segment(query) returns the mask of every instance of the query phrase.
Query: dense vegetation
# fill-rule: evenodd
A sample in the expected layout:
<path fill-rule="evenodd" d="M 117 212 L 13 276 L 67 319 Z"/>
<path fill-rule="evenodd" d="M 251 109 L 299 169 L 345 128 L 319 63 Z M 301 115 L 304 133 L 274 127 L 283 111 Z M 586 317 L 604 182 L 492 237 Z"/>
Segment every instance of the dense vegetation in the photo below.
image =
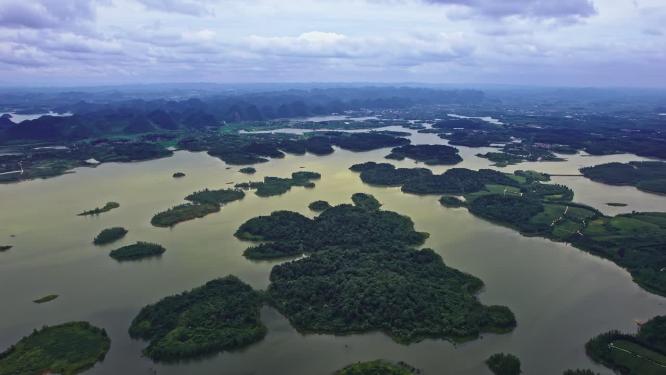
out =
<path fill-rule="evenodd" d="M 666 316 L 658 316 L 643 324 L 636 335 L 624 334 L 617 331 L 613 331 L 602 334 L 590 340 L 586 345 L 586 352 L 593 360 L 622 374 L 651 375 L 664 374 L 666 367 Z"/>
<path fill-rule="evenodd" d="M 4 352 L 0 354 L 0 375 L 36 375 L 48 373 L 55 373 L 69 375 L 81 372 L 91 367 L 97 362 L 103 360 L 110 346 L 110 340 L 105 330 L 93 326 L 86 322 L 71 322 L 55 326 L 47 327 L 34 331 Z"/>
<path fill-rule="evenodd" d="M 320 212 L 332 207 L 327 201 L 319 200 L 311 202 L 308 206 L 308 208 L 314 211 Z"/>
<path fill-rule="evenodd" d="M 101 245 L 106 244 L 117 241 L 125 236 L 128 232 L 128 230 L 122 227 L 113 227 L 102 230 L 94 239 L 93 242 L 96 245 Z"/>
<path fill-rule="evenodd" d="M 204 205 L 206 204 L 221 205 L 244 198 L 245 194 L 242 190 L 234 189 L 227 189 L 213 190 L 205 189 L 193 193 L 185 197 L 186 200 L 195 203 Z"/>
<path fill-rule="evenodd" d="M 140 241 L 134 244 L 121 247 L 115 250 L 111 251 L 109 255 L 113 258 L 119 261 L 128 261 L 160 256 L 162 254 L 167 250 L 164 247 L 158 244 L 149 243 Z"/>
<path fill-rule="evenodd" d="M 459 151 L 454 147 L 443 145 L 406 145 L 398 147 L 392 149 L 390 154 L 385 158 L 390 159 L 401 160 L 408 158 L 423 162 L 428 165 L 451 165 L 456 164 L 462 161 L 462 159 L 458 153 Z"/>
<path fill-rule="evenodd" d="M 116 208 L 120 207 L 120 204 L 116 202 L 107 202 L 104 206 L 100 208 L 98 207 L 94 209 L 85 211 L 81 213 L 78 214 L 78 216 L 87 216 L 98 215 L 102 213 L 104 213 Z"/>
<path fill-rule="evenodd" d="M 418 374 L 421 372 L 408 365 L 401 363 L 394 364 L 390 362 L 382 360 L 374 360 L 376 361 L 365 362 L 361 362 L 350 365 L 336 372 L 335 375 L 407 375 Z"/>
<path fill-rule="evenodd" d="M 151 220 L 151 224 L 158 227 L 171 227 L 181 222 L 203 217 L 209 214 L 220 211 L 220 206 L 216 204 L 195 204 L 187 203 L 178 205 L 154 215 Z"/>
<path fill-rule="evenodd" d="M 311 180 L 316 180 L 321 178 L 320 173 L 305 171 L 293 172 L 291 178 L 269 177 L 271 176 L 264 177 L 263 182 L 258 182 L 240 183 L 235 185 L 236 188 L 247 189 L 256 189 L 255 194 L 261 197 L 266 197 L 284 194 L 294 186 L 302 186 L 307 188 L 311 188 L 315 186 Z"/>
<path fill-rule="evenodd" d="M 11 249 L 14 246 L 8 245 L 0 245 L 0 252 L 3 252 Z"/>
<path fill-rule="evenodd" d="M 583 175 L 593 180 L 608 184 L 617 185 L 631 185 L 636 187 L 641 190 L 653 193 L 666 194 L 666 162 L 647 161 L 641 162 L 636 161 L 623 164 L 617 162 L 598 165 L 591 167 L 587 167 L 580 170 Z"/>
<path fill-rule="evenodd" d="M 261 340 L 266 333 L 266 329 L 259 319 L 259 311 L 262 301 L 261 296 L 249 286 L 232 275 L 211 281 L 202 286 L 183 293 L 165 298 L 154 304 L 144 307 L 134 319 L 129 330 L 130 335 L 134 338 L 149 339 L 150 343 L 144 351 L 145 355 L 155 360 L 168 361 L 192 358 L 220 351 L 240 348 Z"/>
<path fill-rule="evenodd" d="M 245 256 L 262 259 L 312 253 L 307 257 L 276 266 L 271 271 L 268 299 L 300 330 L 343 334 L 379 330 L 385 332 L 399 342 L 410 343 L 429 337 L 457 339 L 472 338 L 484 331 L 503 332 L 510 330 L 515 326 L 514 316 L 508 308 L 500 306 L 484 306 L 473 296 L 484 285 L 479 279 L 447 267 L 436 253 L 430 249 L 416 250 L 412 247 L 422 244 L 428 234 L 416 232 L 411 219 L 393 212 L 380 210 L 380 203 L 372 196 L 365 194 L 354 194 L 354 205 L 343 204 L 327 209 L 314 219 L 290 211 L 276 211 L 270 215 L 253 218 L 241 225 L 235 235 L 243 240 L 271 241 L 246 250 Z"/>
<path fill-rule="evenodd" d="M 33 300 L 34 303 L 40 304 L 49 302 L 54 300 L 58 298 L 58 295 L 56 294 L 51 294 L 40 298 Z"/>
<path fill-rule="evenodd" d="M 252 174 L 256 173 L 256 169 L 252 167 L 244 167 L 239 169 L 239 172 L 246 174 Z"/>
<path fill-rule="evenodd" d="M 171 176 L 174 178 L 182 178 L 186 176 L 186 174 L 182 172 L 176 172 Z"/>
<path fill-rule="evenodd" d="M 587 369 L 577 369 L 575 370 L 568 370 L 564 371 L 563 375 L 598 375 L 600 374 L 596 373 L 591 370 Z"/>
<path fill-rule="evenodd" d="M 486 361 L 486 363 L 490 370 L 496 375 L 518 375 L 522 373 L 521 366 L 519 358 L 511 354 L 498 353 L 490 356 Z"/>

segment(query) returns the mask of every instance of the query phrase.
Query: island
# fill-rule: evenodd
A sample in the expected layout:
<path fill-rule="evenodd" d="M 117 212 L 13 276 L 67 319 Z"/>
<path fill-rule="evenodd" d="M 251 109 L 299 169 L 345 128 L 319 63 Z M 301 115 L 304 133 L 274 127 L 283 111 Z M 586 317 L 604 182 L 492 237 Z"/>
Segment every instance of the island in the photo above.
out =
<path fill-rule="evenodd" d="M 453 165 L 462 162 L 463 158 L 459 155 L 459 151 L 457 148 L 445 145 L 432 145 L 422 144 L 420 145 L 406 145 L 398 147 L 392 149 L 390 154 L 385 157 L 388 159 L 403 160 L 407 158 L 422 162 L 428 165 Z"/>
<path fill-rule="evenodd" d="M 90 368 L 98 362 L 103 360 L 110 347 L 110 340 L 105 330 L 96 327 L 86 322 L 72 322 L 54 326 L 47 326 L 35 331 L 23 338 L 0 355 L 0 375 L 31 374 L 59 373 L 64 374 L 77 374 Z"/>
<path fill-rule="evenodd" d="M 126 261 L 137 260 L 146 258 L 157 257 L 164 253 L 166 250 L 162 245 L 140 241 L 134 244 L 125 246 L 112 251 L 108 254 L 117 261 Z"/>
<path fill-rule="evenodd" d="M 182 178 L 186 176 L 186 174 L 182 172 L 177 172 L 172 175 L 173 178 Z"/>
<path fill-rule="evenodd" d="M 111 243 L 116 241 L 124 237 L 128 232 L 128 230 L 122 227 L 111 227 L 113 228 L 108 228 L 101 231 L 93 240 L 93 244 L 98 245 L 102 245 Z"/>
<path fill-rule="evenodd" d="M 259 317 L 259 310 L 263 302 L 260 294 L 234 276 L 228 276 L 207 282 L 205 285 L 177 295 L 167 297 L 154 304 L 144 307 L 133 320 L 129 329 L 129 336 L 151 341 L 143 351 L 146 356 L 157 361 L 173 361 L 194 358 L 217 352 L 245 347 L 262 339 L 267 332 Z"/>
<path fill-rule="evenodd" d="M 574 370 L 568 370 L 564 371 L 563 375 L 601 375 L 593 371 L 588 369 L 576 369 Z"/>
<path fill-rule="evenodd" d="M 635 162 L 623 163 L 613 162 L 580 169 L 580 172 L 586 177 L 594 181 L 612 185 L 630 185 L 646 192 L 658 194 L 666 194 L 666 162 L 654 161 L 633 161 Z"/>
<path fill-rule="evenodd" d="M 244 198 L 245 194 L 242 190 L 236 189 L 225 189 L 213 190 L 206 189 L 189 194 L 184 199 L 192 203 L 180 204 L 154 215 L 151 220 L 151 224 L 158 227 L 171 227 L 181 222 L 203 217 L 215 212 L 219 212 L 222 205 Z"/>
<path fill-rule="evenodd" d="M 420 374 L 421 371 L 403 362 L 393 363 L 383 360 L 374 360 L 376 361 L 365 362 L 361 362 L 350 365 L 336 372 L 335 375 L 411 375 Z"/>
<path fill-rule="evenodd" d="M 616 372 L 624 374 L 656 375 L 663 374 L 666 367 L 666 316 L 658 316 L 641 325 L 637 334 L 628 334 L 615 331 L 604 333 L 590 340 L 585 346 L 587 355 L 596 362 L 605 366 Z"/>
<path fill-rule="evenodd" d="M 215 204 L 196 204 L 186 203 L 178 205 L 156 214 L 152 217 L 151 222 L 152 225 L 158 227 L 171 227 L 181 222 L 188 221 L 196 218 L 200 218 L 212 213 L 219 212 L 220 210 L 220 206 Z"/>
<path fill-rule="evenodd" d="M 288 211 L 276 211 L 270 215 L 253 218 L 241 225 L 235 234 L 239 239 L 268 242 L 255 247 L 264 258 L 308 253 L 309 256 L 274 266 L 271 272 L 267 295 L 271 304 L 287 317 L 295 328 L 302 332 L 349 334 L 361 332 L 382 331 L 398 342 L 406 344 L 429 338 L 441 338 L 455 340 L 473 339 L 483 332 L 503 333 L 512 330 L 516 323 L 513 313 L 505 306 L 484 306 L 475 297 L 484 284 L 479 279 L 446 266 L 439 255 L 430 249 L 415 249 L 427 239 L 427 234 L 415 231 L 410 218 L 394 212 L 381 210 L 379 202 L 372 196 L 365 194 L 354 194 L 354 205 L 344 204 L 327 209 L 313 219 Z"/>
<path fill-rule="evenodd" d="M 360 172 L 360 179 L 369 184 L 385 186 L 400 186 L 403 192 L 418 194 L 435 194 L 444 196 L 439 201 L 445 206 L 464 206 L 473 214 L 489 221 L 512 228 L 527 236 L 540 236 L 556 241 L 567 242 L 580 249 L 610 260 L 629 271 L 637 284 L 648 291 L 666 296 L 666 272 L 662 272 L 666 264 L 666 253 L 660 250 L 666 248 L 666 213 L 643 213 L 637 212 L 610 217 L 591 207 L 573 202 L 573 191 L 564 185 L 542 183 L 537 175 L 523 173 L 513 174 L 483 169 L 477 171 L 461 168 L 453 168 L 437 175 L 421 168 L 397 168 L 389 164 L 369 162 L 354 165 L 349 169 Z M 462 196 L 465 200 L 458 202 L 452 198 Z"/>
<path fill-rule="evenodd" d="M 490 356 L 485 362 L 490 370 L 496 375 L 518 375 L 522 373 L 521 368 L 521 364 L 519 358 L 514 355 L 510 354 L 501 353 L 497 353 Z"/>
<path fill-rule="evenodd" d="M 120 204 L 116 202 L 107 202 L 104 206 L 100 208 L 98 207 L 94 209 L 85 211 L 78 214 L 78 216 L 88 216 L 97 215 L 110 211 L 119 207 L 120 207 Z"/>
<path fill-rule="evenodd" d="M 241 173 L 248 174 L 252 174 L 256 173 L 256 169 L 253 167 L 243 167 L 245 168 L 240 168 L 239 171 Z"/>
<path fill-rule="evenodd" d="M 3 252 L 9 250 L 14 247 L 11 245 L 0 245 L 0 252 Z"/>
<path fill-rule="evenodd" d="M 327 201 L 319 200 L 311 202 L 308 206 L 308 208 L 313 211 L 320 212 L 332 207 Z"/>
<path fill-rule="evenodd" d="M 300 186 L 308 188 L 312 188 L 316 185 L 310 180 L 317 180 L 322 177 L 319 173 L 307 171 L 299 171 L 292 173 L 291 178 L 269 177 L 271 176 L 264 177 L 263 182 L 258 182 L 240 183 L 235 185 L 236 188 L 247 189 L 256 189 L 255 194 L 261 197 L 266 197 L 284 194 L 290 190 L 295 186 Z"/>
<path fill-rule="evenodd" d="M 56 294 L 51 294 L 40 298 L 33 300 L 34 303 L 40 304 L 49 302 L 54 300 L 58 298 L 58 295 Z"/>
<path fill-rule="evenodd" d="M 626 203 L 614 202 L 610 202 L 606 203 L 606 205 L 614 207 L 626 207 L 627 205 Z"/>

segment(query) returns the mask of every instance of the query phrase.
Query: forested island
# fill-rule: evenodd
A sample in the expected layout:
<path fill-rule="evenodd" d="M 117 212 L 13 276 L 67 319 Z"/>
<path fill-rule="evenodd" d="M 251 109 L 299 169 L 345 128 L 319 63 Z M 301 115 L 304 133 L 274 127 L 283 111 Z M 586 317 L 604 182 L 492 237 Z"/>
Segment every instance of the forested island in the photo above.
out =
<path fill-rule="evenodd" d="M 55 373 L 70 375 L 79 373 L 91 367 L 96 363 L 103 360 L 110 347 L 110 340 L 105 330 L 93 326 L 86 322 L 73 322 L 54 326 L 46 326 L 38 330 L 33 331 L 30 335 L 23 338 L 0 355 L 0 375 L 36 374 Z"/>
<path fill-rule="evenodd" d="M 457 148 L 445 145 L 405 145 L 392 149 L 390 154 L 385 157 L 388 159 L 403 160 L 407 158 L 422 162 L 428 165 L 453 165 L 462 162 L 462 157 L 458 154 L 459 150 Z"/>
<path fill-rule="evenodd" d="M 158 302 L 144 307 L 134 319 L 129 330 L 130 335 L 134 338 L 139 338 L 151 341 L 143 351 L 146 356 L 156 361 L 173 361 L 198 357 L 221 351 L 237 349 L 258 341 L 264 337 L 266 329 L 259 319 L 259 309 L 262 303 L 261 295 L 233 275 L 210 281 L 202 286 L 183 293 L 165 298 Z"/>
<path fill-rule="evenodd" d="M 476 338 L 481 332 L 508 332 L 515 326 L 515 318 L 508 308 L 501 306 L 483 306 L 474 296 L 483 286 L 482 281 L 472 276 L 447 267 L 432 249 L 417 250 L 413 247 L 423 243 L 428 234 L 416 232 L 410 219 L 394 212 L 379 210 L 380 204 L 373 196 L 356 193 L 353 197 L 354 205 L 344 204 L 329 208 L 313 219 L 288 211 L 277 211 L 270 215 L 253 218 L 241 225 L 235 234 L 240 239 L 270 242 L 248 249 L 245 255 L 264 258 L 310 253 L 307 257 L 275 266 L 271 273 L 267 296 L 270 301 L 299 331 L 342 334 L 381 330 L 399 342 L 407 344 L 431 337 L 459 340 Z"/>
<path fill-rule="evenodd" d="M 580 169 L 581 173 L 586 177 L 599 182 L 614 185 L 629 185 L 634 186 L 640 190 L 652 193 L 661 194 L 666 194 L 666 162 L 648 161 L 636 161 L 627 163 L 608 163 Z"/>
<path fill-rule="evenodd" d="M 124 237 L 128 232 L 128 230 L 122 227 L 113 227 L 102 230 L 94 239 L 93 242 L 96 245 L 102 245 L 111 243 L 116 241 Z"/>
<path fill-rule="evenodd" d="M 158 227 L 171 227 L 181 222 L 187 221 L 206 216 L 212 213 L 219 212 L 222 205 L 244 198 L 245 194 L 242 190 L 236 189 L 225 189 L 213 190 L 205 189 L 188 195 L 184 199 L 192 203 L 180 204 L 154 215 L 151 219 L 151 224 Z"/>
<path fill-rule="evenodd" d="M 182 172 L 176 172 L 171 176 L 174 178 L 182 178 L 186 176 L 186 174 Z"/>
<path fill-rule="evenodd" d="M 33 300 L 34 303 L 40 304 L 49 302 L 54 300 L 58 298 L 58 295 L 56 294 L 51 294 L 40 298 Z"/>
<path fill-rule="evenodd" d="M 9 250 L 14 247 L 11 245 L 0 245 L 0 252 L 3 252 Z"/>
<path fill-rule="evenodd" d="M 602 334 L 590 340 L 586 345 L 586 353 L 595 361 L 621 374 L 653 375 L 664 374 L 666 370 L 666 316 L 657 316 L 640 326 L 638 333 L 634 335 L 613 331 Z"/>
<path fill-rule="evenodd" d="M 162 245 L 140 241 L 134 244 L 125 246 L 112 251 L 108 255 L 118 261 L 128 261 L 161 256 L 166 250 Z"/>
<path fill-rule="evenodd" d="M 350 365 L 336 372 L 335 375 L 413 375 L 422 373 L 418 370 L 402 362 L 397 363 L 393 363 L 383 360 L 374 360 L 376 361 L 365 362 L 361 362 Z"/>
<path fill-rule="evenodd" d="M 308 206 L 308 208 L 314 211 L 320 212 L 332 207 L 327 201 L 319 200 L 311 202 Z"/>
<path fill-rule="evenodd" d="M 256 169 L 253 167 L 244 167 L 239 169 L 239 172 L 245 174 L 252 174 L 256 173 Z"/>
<path fill-rule="evenodd" d="M 662 295 L 666 295 L 666 273 L 662 272 L 666 263 L 666 213 L 639 213 L 625 214 L 609 217 L 591 207 L 571 202 L 574 191 L 562 185 L 541 183 L 523 173 L 509 174 L 488 170 L 476 171 L 454 167 L 439 175 L 434 175 L 428 170 L 417 168 L 396 168 L 389 164 L 369 162 L 354 165 L 349 169 L 360 172 L 360 179 L 369 184 L 389 186 L 402 186 L 403 192 L 446 195 L 439 201 L 446 206 L 466 206 L 472 214 L 493 222 L 510 227 L 530 236 L 542 236 L 553 240 L 568 242 L 581 249 L 611 260 L 631 273 L 634 281 L 647 290 Z M 464 195 L 464 202 L 454 196 Z"/>
<path fill-rule="evenodd" d="M 120 207 L 120 204 L 116 202 L 107 202 L 104 206 L 100 208 L 98 207 L 94 209 L 85 211 L 78 214 L 78 216 L 90 216 L 97 215 L 110 211 L 119 207 Z"/>
<path fill-rule="evenodd" d="M 236 188 L 245 189 L 255 189 L 255 195 L 262 197 L 266 197 L 284 194 L 290 190 L 293 186 L 300 186 L 308 188 L 312 188 L 316 185 L 311 180 L 317 180 L 322 177 L 319 173 L 307 171 L 292 172 L 291 178 L 285 178 L 266 176 L 262 182 L 256 182 L 240 183 L 235 185 Z"/>
<path fill-rule="evenodd" d="M 485 362 L 490 370 L 496 375 L 518 375 L 522 373 L 520 359 L 514 355 L 502 353 L 498 353 L 490 356 Z"/>

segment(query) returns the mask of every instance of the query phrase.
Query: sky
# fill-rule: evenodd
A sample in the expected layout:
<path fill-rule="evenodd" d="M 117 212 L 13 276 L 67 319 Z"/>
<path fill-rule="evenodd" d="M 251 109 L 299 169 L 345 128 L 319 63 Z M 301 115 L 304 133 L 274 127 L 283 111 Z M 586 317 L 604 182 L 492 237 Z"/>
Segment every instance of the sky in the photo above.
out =
<path fill-rule="evenodd" d="M 261 82 L 358 82 L 537 85 L 542 86 L 585 86 L 666 87 L 666 0 L 239 0 L 0 0 L 0 85 L 39 86 L 198 82 L 228 83 Z"/>

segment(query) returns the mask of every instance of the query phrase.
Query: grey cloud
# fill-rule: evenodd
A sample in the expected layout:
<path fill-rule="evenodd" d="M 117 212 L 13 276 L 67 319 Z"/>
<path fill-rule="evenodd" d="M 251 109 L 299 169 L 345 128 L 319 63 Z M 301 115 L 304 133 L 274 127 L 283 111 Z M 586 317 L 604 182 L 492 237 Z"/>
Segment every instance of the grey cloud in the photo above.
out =
<path fill-rule="evenodd" d="M 95 14 L 94 7 L 95 0 L 61 0 L 57 1 L 49 0 L 30 1 L 20 0 L 6 0 L 0 3 L 0 27 L 11 28 L 23 28 L 38 29 L 68 27 L 81 21 L 90 20 L 94 19 Z"/>
<path fill-rule="evenodd" d="M 158 10 L 159 11 L 177 13 L 195 16 L 211 15 L 213 14 L 212 10 L 207 5 L 211 2 L 207 0 L 136 0 L 148 9 Z"/>
<path fill-rule="evenodd" d="M 517 16 L 535 18 L 558 18 L 581 17 L 588 17 L 596 14 L 596 10 L 594 5 L 591 0 L 422 0 L 428 3 L 448 5 L 457 5 L 467 7 L 474 11 L 490 17 L 498 17 Z"/>

